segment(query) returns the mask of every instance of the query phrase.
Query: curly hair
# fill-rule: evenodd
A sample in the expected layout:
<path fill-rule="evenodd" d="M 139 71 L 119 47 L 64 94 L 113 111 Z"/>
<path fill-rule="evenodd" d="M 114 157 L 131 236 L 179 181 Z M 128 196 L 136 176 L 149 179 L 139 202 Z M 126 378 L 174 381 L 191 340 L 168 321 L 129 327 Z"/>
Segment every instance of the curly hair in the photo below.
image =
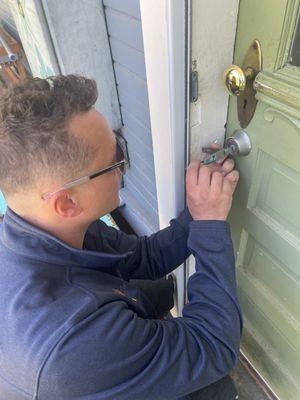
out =
<path fill-rule="evenodd" d="M 0 187 L 5 197 L 34 188 L 41 177 L 45 176 L 51 179 L 74 179 L 82 169 L 89 166 L 94 156 L 93 150 L 86 141 L 71 133 L 68 127 L 71 117 L 77 114 L 86 112 L 92 108 L 96 101 L 98 96 L 97 86 L 95 81 L 79 75 L 71 74 L 65 75 L 52 76 L 45 79 L 35 78 L 29 78 L 17 84 L 1 88 L 0 95 Z"/>

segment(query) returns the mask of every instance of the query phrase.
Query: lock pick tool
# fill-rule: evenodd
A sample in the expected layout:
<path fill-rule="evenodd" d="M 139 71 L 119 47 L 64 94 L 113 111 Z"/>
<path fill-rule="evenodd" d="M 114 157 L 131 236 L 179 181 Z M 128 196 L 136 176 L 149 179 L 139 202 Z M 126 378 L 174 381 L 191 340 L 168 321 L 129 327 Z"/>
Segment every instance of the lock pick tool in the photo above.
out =
<path fill-rule="evenodd" d="M 232 149 L 229 147 L 218 149 L 214 149 L 210 147 L 202 147 L 202 152 L 206 153 L 208 155 L 202 160 L 202 164 L 207 165 L 216 162 L 223 162 L 229 155 L 233 153 Z"/>

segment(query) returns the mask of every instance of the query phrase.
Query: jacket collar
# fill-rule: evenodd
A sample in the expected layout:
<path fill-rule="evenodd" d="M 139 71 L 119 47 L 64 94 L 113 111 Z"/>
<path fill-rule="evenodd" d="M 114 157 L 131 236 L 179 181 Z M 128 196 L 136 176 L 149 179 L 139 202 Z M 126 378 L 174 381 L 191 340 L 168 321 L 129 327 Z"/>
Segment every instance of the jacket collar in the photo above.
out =
<path fill-rule="evenodd" d="M 51 264 L 66 266 L 71 266 L 95 268 L 104 272 L 110 273 L 114 273 L 120 261 L 132 254 L 132 251 L 121 254 L 113 254 L 77 249 L 70 246 L 56 237 L 33 225 L 14 212 L 8 206 L 2 222 L 0 230 L 0 241 L 8 248 L 15 253 L 24 257 Z"/>

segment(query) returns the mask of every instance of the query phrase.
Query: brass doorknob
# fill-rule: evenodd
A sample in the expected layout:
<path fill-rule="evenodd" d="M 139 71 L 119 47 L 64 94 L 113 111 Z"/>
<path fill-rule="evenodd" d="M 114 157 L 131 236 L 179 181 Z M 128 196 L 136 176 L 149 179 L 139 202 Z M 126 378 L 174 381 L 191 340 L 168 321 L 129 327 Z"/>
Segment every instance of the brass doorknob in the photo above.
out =
<path fill-rule="evenodd" d="M 245 91 L 247 80 L 250 80 L 254 78 L 254 72 L 252 68 L 248 68 L 244 71 L 243 69 L 236 65 L 233 64 L 225 70 L 224 75 L 225 90 L 231 95 L 239 96 L 241 94 L 245 92 Z"/>
<path fill-rule="evenodd" d="M 237 95 L 237 96 L 244 92 L 246 85 L 246 80 L 245 75 L 242 69 L 239 67 L 233 64 L 225 70 L 224 75 L 225 90 L 231 95 Z"/>

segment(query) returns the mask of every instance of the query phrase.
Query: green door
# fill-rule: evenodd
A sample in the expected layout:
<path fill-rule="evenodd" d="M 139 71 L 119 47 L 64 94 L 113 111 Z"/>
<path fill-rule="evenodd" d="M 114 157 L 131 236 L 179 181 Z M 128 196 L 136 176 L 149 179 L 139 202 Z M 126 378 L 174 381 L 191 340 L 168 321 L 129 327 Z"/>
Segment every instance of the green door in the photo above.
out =
<path fill-rule="evenodd" d="M 283 400 L 300 400 L 300 185 L 300 28 L 297 29 L 300 0 L 240 0 L 240 4 L 234 58 L 234 64 L 241 66 L 247 50 L 255 38 L 260 42 L 262 51 L 262 70 L 255 79 L 257 105 L 255 113 L 250 123 L 245 129 L 252 143 L 252 152 L 247 157 L 236 157 L 237 168 L 240 172 L 240 178 L 229 217 L 236 254 L 239 298 L 244 312 L 244 329 L 242 341 L 242 351 L 277 396 Z M 240 128 L 237 111 L 237 97 L 231 97 L 229 106 L 226 137 L 230 136 L 236 129 Z"/>

